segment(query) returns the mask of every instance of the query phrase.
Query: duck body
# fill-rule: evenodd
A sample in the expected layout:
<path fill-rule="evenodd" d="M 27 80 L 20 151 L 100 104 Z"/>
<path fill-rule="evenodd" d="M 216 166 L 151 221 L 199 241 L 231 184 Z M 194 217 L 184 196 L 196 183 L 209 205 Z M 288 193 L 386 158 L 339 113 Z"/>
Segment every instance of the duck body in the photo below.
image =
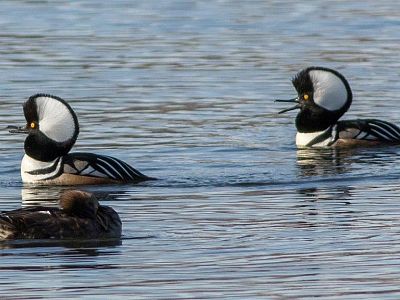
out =
<path fill-rule="evenodd" d="M 325 129 L 326 130 L 311 132 L 297 132 L 296 137 L 296 145 L 299 147 L 322 147 L 361 146 L 371 146 L 385 144 L 400 144 L 400 128 L 392 123 L 377 119 L 356 119 L 354 120 L 341 120 Z"/>
<path fill-rule="evenodd" d="M 296 98 L 288 100 L 275 100 L 279 102 L 293 102 L 297 104 L 293 107 L 282 110 L 281 113 L 295 109 L 300 109 L 295 121 L 297 131 L 296 138 L 296 145 L 299 147 L 326 147 L 368 145 L 389 144 L 400 144 L 400 128 L 396 125 L 389 122 L 377 119 L 369 119 L 339 120 L 349 108 L 352 102 L 352 94 L 350 86 L 344 76 L 335 70 L 322 67 L 310 67 L 301 71 L 293 78 L 292 82 L 298 94 Z"/>
<path fill-rule="evenodd" d="M 77 152 L 58 157 L 51 161 L 45 162 L 31 158 L 29 155 L 25 154 L 21 163 L 21 175 L 23 182 L 30 183 L 54 184 L 61 185 L 98 184 L 117 183 L 133 183 L 153 179 L 148 177 L 121 160 L 108 156 L 99 155 L 91 153 L 79 153 Z"/>
<path fill-rule="evenodd" d="M 135 183 L 154 179 L 143 174 L 126 163 L 116 158 L 89 153 L 68 153 L 76 142 L 79 132 L 79 123 L 76 115 L 68 103 L 58 97 L 45 94 L 37 94 L 30 97 L 24 104 L 24 113 L 27 123 L 25 127 L 8 126 L 11 133 L 23 133 L 27 134 L 24 145 L 25 154 L 21 163 L 21 176 L 24 183 L 68 185 L 85 184 L 120 183 Z"/>
<path fill-rule="evenodd" d="M 97 200 L 92 194 L 80 191 L 68 191 L 62 195 L 60 202 L 60 208 L 39 206 L 28 207 L 0 213 L 0 240 L 21 239 L 97 239 L 120 238 L 122 227 L 121 221 L 116 211 L 110 207 L 99 205 Z"/>

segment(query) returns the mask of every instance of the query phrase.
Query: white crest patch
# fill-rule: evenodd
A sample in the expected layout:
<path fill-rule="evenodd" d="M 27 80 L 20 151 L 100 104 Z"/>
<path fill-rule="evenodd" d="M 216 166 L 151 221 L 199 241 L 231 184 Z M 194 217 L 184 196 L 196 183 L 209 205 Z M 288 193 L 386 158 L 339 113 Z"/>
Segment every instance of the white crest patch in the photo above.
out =
<path fill-rule="evenodd" d="M 73 116 L 66 105 L 55 98 L 43 96 L 36 98 L 36 103 L 38 112 L 39 122 L 39 127 L 40 131 L 44 133 L 48 137 L 53 140 L 57 142 L 64 142 L 72 138 L 76 130 L 74 121 Z"/>
<path fill-rule="evenodd" d="M 348 93 L 346 87 L 340 78 L 333 73 L 328 71 L 322 70 L 311 70 L 310 73 L 310 77 L 312 81 L 314 89 L 314 102 L 319 106 L 325 109 L 332 111 L 337 110 L 341 108 L 345 105 L 348 98 Z"/>

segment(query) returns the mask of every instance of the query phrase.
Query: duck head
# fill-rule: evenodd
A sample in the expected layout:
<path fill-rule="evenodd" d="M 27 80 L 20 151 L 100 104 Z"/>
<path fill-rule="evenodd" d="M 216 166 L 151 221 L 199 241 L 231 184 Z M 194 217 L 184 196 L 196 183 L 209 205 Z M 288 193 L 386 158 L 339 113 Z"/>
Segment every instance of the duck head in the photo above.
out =
<path fill-rule="evenodd" d="M 276 102 L 291 102 L 296 104 L 292 107 L 280 111 L 279 113 L 283 113 L 295 109 L 301 109 L 296 118 L 296 125 L 298 132 L 306 133 L 311 132 L 321 131 L 327 128 L 336 122 L 349 108 L 352 102 L 352 94 L 350 86 L 344 76 L 335 70 L 322 67 L 309 67 L 296 74 L 292 81 L 293 85 L 297 92 L 297 97 L 287 100 L 276 100 Z"/>
<path fill-rule="evenodd" d="M 8 126 L 9 132 L 14 133 L 24 133 L 28 135 L 24 144 L 25 153 L 29 156 L 37 160 L 46 162 L 67 154 L 75 143 L 79 133 L 79 126 L 77 117 L 69 104 L 62 99 L 58 97 L 46 94 L 37 94 L 32 96 L 24 103 L 23 108 L 26 121 L 26 126 L 19 127 L 15 126 Z"/>

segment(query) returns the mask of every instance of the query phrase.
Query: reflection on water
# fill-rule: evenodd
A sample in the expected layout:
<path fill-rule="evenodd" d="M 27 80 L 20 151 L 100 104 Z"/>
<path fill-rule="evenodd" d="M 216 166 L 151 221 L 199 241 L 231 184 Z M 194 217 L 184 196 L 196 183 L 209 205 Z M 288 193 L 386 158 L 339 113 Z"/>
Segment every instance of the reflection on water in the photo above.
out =
<path fill-rule="evenodd" d="M 0 244 L 2 298 L 56 298 L 219 299 L 399 298 L 400 220 L 398 147 L 342 149 L 295 149 L 294 114 L 278 115 L 273 99 L 293 92 L 289 78 L 303 67 L 318 65 L 339 69 L 353 85 L 354 101 L 346 118 L 373 117 L 395 122 L 399 119 L 399 95 L 398 3 L 392 0 L 374 1 L 201 1 L 91 1 L 10 1 L 1 1 L 0 66 L 1 97 L 0 126 L 25 124 L 21 103 L 37 92 L 51 93 L 66 99 L 78 114 L 81 133 L 73 151 L 87 151 L 117 157 L 161 180 L 131 185 L 72 187 L 34 187 L 22 185 L 19 172 L 23 151 L 23 136 L 0 134 L 0 167 L 1 211 L 32 205 L 55 205 L 64 189 L 77 188 L 96 193 L 102 204 L 111 206 L 120 214 L 123 224 L 123 239 L 117 243 L 90 242 L 20 241 Z"/>
<path fill-rule="evenodd" d="M 364 148 L 362 147 L 348 148 L 332 148 L 328 149 L 318 148 L 305 148 L 297 149 L 297 165 L 300 171 L 299 176 L 304 177 L 308 176 L 313 177 L 319 177 L 340 175 L 342 174 L 357 173 L 358 169 L 366 168 L 364 170 L 368 176 L 377 175 L 376 168 L 382 167 L 384 168 L 390 160 L 396 159 L 399 154 L 398 147 L 393 146 L 384 147 L 380 146 Z"/>
<path fill-rule="evenodd" d="M 301 195 L 307 198 L 309 202 L 324 201 L 336 201 L 342 204 L 351 204 L 350 200 L 351 200 L 352 196 L 351 191 L 353 187 L 347 186 L 336 186 L 334 191 L 330 190 L 314 188 L 307 188 L 299 189 L 298 192 Z"/>
<path fill-rule="evenodd" d="M 349 158 L 351 159 L 354 151 L 347 149 L 339 149 L 335 148 L 327 149 L 310 148 L 310 149 L 303 148 L 297 150 L 297 165 L 300 171 L 300 177 L 309 176 L 339 175 L 340 174 L 346 173 L 351 162 L 349 162 Z"/>
<path fill-rule="evenodd" d="M 116 200 L 115 194 L 119 194 L 119 196 L 123 196 L 124 192 L 121 188 L 122 185 L 108 185 L 101 186 L 106 191 L 101 191 L 101 187 L 80 185 L 81 186 L 56 186 L 36 185 L 24 184 L 21 188 L 21 201 L 22 207 L 34 206 L 36 205 L 53 207 L 57 206 L 61 195 L 68 190 L 81 190 L 90 192 L 94 194 L 99 201 L 99 202 Z"/>
<path fill-rule="evenodd" d="M 119 246 L 123 243 L 120 239 L 88 240 L 46 240 L 18 240 L 4 241 L 0 242 L 0 249 L 26 248 L 27 247 L 31 248 L 58 247 L 63 247 L 69 249 L 74 249 L 75 251 L 73 255 L 98 256 L 99 254 L 97 248 Z M 71 255 L 71 252 L 65 251 L 66 255 Z"/>
<path fill-rule="evenodd" d="M 21 195 L 22 207 L 34 206 L 36 205 L 47 206 L 51 206 L 53 207 L 58 206 L 58 202 L 62 193 L 67 189 L 60 187 L 36 186 L 24 185 L 21 189 Z"/>

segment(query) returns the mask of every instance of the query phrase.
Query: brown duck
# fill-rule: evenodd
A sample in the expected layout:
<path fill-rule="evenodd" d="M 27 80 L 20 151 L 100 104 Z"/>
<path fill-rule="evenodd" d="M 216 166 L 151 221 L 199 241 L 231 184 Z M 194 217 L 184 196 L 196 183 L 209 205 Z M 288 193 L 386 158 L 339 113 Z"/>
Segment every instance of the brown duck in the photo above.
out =
<path fill-rule="evenodd" d="M 122 226 L 121 221 L 116 211 L 110 207 L 99 205 L 97 198 L 90 193 L 76 190 L 64 192 L 60 199 L 59 204 L 60 208 L 40 206 L 28 207 L 0 213 L 0 240 L 19 239 L 97 239 L 120 238 Z"/>

